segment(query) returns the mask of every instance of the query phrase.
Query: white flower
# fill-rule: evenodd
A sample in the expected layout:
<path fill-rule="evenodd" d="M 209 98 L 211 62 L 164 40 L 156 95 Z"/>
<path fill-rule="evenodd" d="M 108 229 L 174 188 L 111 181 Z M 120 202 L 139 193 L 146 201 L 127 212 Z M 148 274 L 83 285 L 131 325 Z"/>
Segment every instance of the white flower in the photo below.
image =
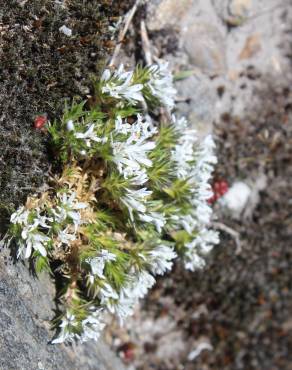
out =
<path fill-rule="evenodd" d="M 211 176 L 212 170 L 213 172 L 213 167 L 217 162 L 217 158 L 214 154 L 213 151 L 214 153 L 215 144 L 211 135 L 208 135 L 200 144 L 196 152 L 196 166 L 193 172 L 196 177 L 196 178 L 200 179 L 205 182 L 208 181 Z"/>
<path fill-rule="evenodd" d="M 62 205 L 68 209 L 77 209 L 77 210 L 86 208 L 87 206 L 87 204 L 86 203 L 78 202 L 75 201 L 76 197 L 76 193 L 74 192 L 72 192 L 69 197 L 68 197 L 67 193 L 63 193 L 60 198 L 61 198 Z"/>
<path fill-rule="evenodd" d="M 113 142 L 112 144 L 114 157 L 113 161 L 117 166 L 120 173 L 123 173 L 124 168 L 128 168 L 128 174 L 135 174 L 136 171 L 140 170 L 142 164 L 143 165 L 149 168 L 152 164 L 152 161 L 147 158 L 147 153 L 155 147 L 155 142 L 147 142 L 143 144 L 137 143 L 133 144 L 129 144 L 126 142 Z"/>
<path fill-rule="evenodd" d="M 74 131 L 74 125 L 73 120 L 68 120 L 66 124 L 66 127 L 68 131 Z"/>
<path fill-rule="evenodd" d="M 24 258 L 28 259 L 31 255 L 33 249 L 34 250 L 38 251 L 41 255 L 45 257 L 47 253 L 45 246 L 46 242 L 47 242 L 51 239 L 45 235 L 33 230 L 30 230 L 30 228 L 24 228 L 21 235 L 23 240 L 25 240 L 25 244 L 23 244 L 21 249 L 19 249 L 18 254 L 18 256 L 22 253 L 23 247 L 25 249 L 25 253 Z"/>
<path fill-rule="evenodd" d="M 114 313 L 120 318 L 121 324 L 125 318 L 133 314 L 134 308 L 137 303 L 139 299 L 143 298 L 147 293 L 150 288 L 154 285 L 155 281 L 154 277 L 146 271 L 142 271 L 132 276 L 130 280 L 126 286 L 121 289 L 118 300 L 111 302 L 106 306 L 111 313 Z"/>
<path fill-rule="evenodd" d="M 58 237 L 59 241 L 58 245 L 64 244 L 68 245 L 71 242 L 77 239 L 75 234 L 70 234 L 67 232 L 68 228 L 67 228 L 63 230 L 60 230 L 58 233 Z"/>
<path fill-rule="evenodd" d="M 105 137 L 101 138 L 96 135 L 94 131 L 95 127 L 95 125 L 93 124 L 91 124 L 85 133 L 75 132 L 74 134 L 77 139 L 84 139 L 87 146 L 87 147 L 91 147 L 91 141 L 102 143 L 106 143 L 108 139 Z"/>
<path fill-rule="evenodd" d="M 207 203 L 205 199 L 202 200 L 193 198 L 195 199 L 192 201 L 192 205 L 193 203 L 195 209 L 194 209 L 193 213 L 195 216 L 197 220 L 197 227 L 199 226 L 203 226 L 209 224 L 211 219 L 212 213 L 212 209 Z"/>
<path fill-rule="evenodd" d="M 82 202 L 78 202 L 75 200 L 76 196 L 76 192 L 72 192 L 68 197 L 68 193 L 58 194 L 61 204 L 55 208 L 57 209 L 52 209 L 52 212 L 54 216 L 55 221 L 59 223 L 61 223 L 66 220 L 67 217 L 71 218 L 72 221 L 75 226 L 75 231 L 77 228 L 81 223 L 81 216 L 79 212 L 77 211 L 87 207 L 87 204 Z"/>
<path fill-rule="evenodd" d="M 149 67 L 149 70 L 151 74 L 150 82 L 146 83 L 154 97 L 158 98 L 161 103 L 168 108 L 171 109 L 174 107 L 174 100 L 177 92 L 173 85 L 173 80 L 171 72 L 168 63 L 163 61 L 159 61 L 158 64 L 155 64 Z"/>
<path fill-rule="evenodd" d="M 38 208 L 32 211 L 25 208 L 26 207 L 21 207 L 11 215 L 11 222 L 14 224 L 18 224 L 22 226 L 21 237 L 19 241 L 19 247 L 17 257 L 19 257 L 24 250 L 24 258 L 26 259 L 30 257 L 33 250 L 37 251 L 43 256 L 47 255 L 46 247 L 45 247 L 50 238 L 45 235 L 38 230 L 39 225 L 40 226 L 49 230 L 52 227 L 46 223 L 54 220 L 51 218 L 49 218 L 40 214 L 40 209 Z M 36 212 L 36 214 L 33 213 Z"/>
<path fill-rule="evenodd" d="M 28 221 L 28 217 L 30 213 L 24 206 L 22 206 L 15 212 L 11 215 L 10 219 L 11 223 L 15 224 L 26 225 L 27 225 Z"/>
<path fill-rule="evenodd" d="M 51 222 L 53 222 L 53 218 L 42 215 L 39 213 L 41 212 L 39 208 L 36 209 L 37 213 L 35 221 L 37 221 L 37 224 L 44 228 L 50 229 L 52 227 L 46 223 Z"/>
<path fill-rule="evenodd" d="M 71 342 L 74 338 L 76 335 L 72 333 L 70 329 L 77 326 L 78 324 L 75 319 L 76 319 L 74 315 L 67 311 L 65 316 L 64 316 L 60 325 L 61 331 L 58 337 L 54 339 L 51 343 L 53 344 L 57 344 L 65 342 Z"/>
<path fill-rule="evenodd" d="M 147 139 L 151 137 L 157 133 L 157 127 L 154 126 L 151 118 L 149 115 L 143 116 L 139 113 L 137 116 L 137 121 L 131 124 L 128 123 L 122 120 L 122 119 L 119 115 L 115 122 L 115 132 L 121 134 L 125 135 L 130 134 L 128 139 L 128 143 L 145 141 Z"/>
<path fill-rule="evenodd" d="M 163 214 L 156 212 L 150 212 L 146 214 L 140 214 L 139 217 L 142 221 L 154 224 L 158 232 L 161 233 L 162 229 L 165 225 L 166 224 L 166 220 Z"/>
<path fill-rule="evenodd" d="M 126 134 L 130 133 L 132 129 L 132 125 L 131 125 L 123 120 L 121 116 L 118 116 L 115 121 L 115 131 L 118 133 L 122 134 Z"/>
<path fill-rule="evenodd" d="M 146 212 L 146 208 L 145 204 L 147 197 L 148 197 L 153 193 L 145 188 L 145 187 L 140 189 L 136 190 L 127 189 L 127 191 L 126 195 L 121 198 L 122 203 L 127 207 L 132 221 L 134 220 L 133 216 L 133 212 L 144 213 Z"/>
<path fill-rule="evenodd" d="M 180 217 L 179 219 L 179 223 L 190 235 L 198 225 L 198 221 L 190 214 L 189 215 L 185 215 Z"/>
<path fill-rule="evenodd" d="M 193 169 L 195 157 L 194 154 L 194 143 L 198 140 L 194 133 L 193 129 L 189 131 L 184 133 L 180 138 L 178 143 L 175 148 L 172 152 L 172 159 L 176 162 L 177 176 L 184 179 L 190 176 L 191 172 Z"/>
<path fill-rule="evenodd" d="M 212 250 L 214 245 L 219 243 L 219 237 L 217 232 L 203 228 L 198 234 L 190 243 L 186 244 L 187 250 L 185 254 L 185 267 L 193 272 L 196 268 L 197 269 L 201 268 L 205 266 L 205 259 L 200 255 L 206 255 Z"/>
<path fill-rule="evenodd" d="M 116 255 L 107 251 L 107 250 L 102 249 L 97 257 L 85 259 L 87 263 L 90 264 L 92 275 L 90 275 L 90 280 L 92 284 L 94 280 L 94 276 L 97 276 L 102 279 L 106 279 L 103 273 L 104 271 L 105 263 L 109 261 L 115 261 L 116 259 Z"/>
<path fill-rule="evenodd" d="M 113 289 L 111 285 L 107 283 L 103 283 L 103 284 L 100 288 L 98 294 L 99 299 L 100 297 L 101 304 L 106 306 L 111 300 L 117 300 L 119 297 L 117 292 Z"/>
<path fill-rule="evenodd" d="M 140 186 L 144 184 L 149 180 L 147 174 L 146 170 L 145 169 L 141 169 L 141 170 L 135 172 L 134 176 L 130 178 L 131 185 L 138 186 Z"/>
<path fill-rule="evenodd" d="M 59 326 L 61 330 L 57 338 L 56 338 L 50 343 L 57 344 L 67 342 L 71 342 L 75 339 L 79 339 L 82 343 L 89 340 L 93 340 L 97 341 L 99 339 L 101 332 L 104 328 L 105 324 L 102 320 L 102 309 L 97 309 L 93 305 L 90 309 L 89 314 L 87 318 L 81 321 L 82 331 L 80 334 L 78 334 L 72 330 L 78 325 L 75 315 L 74 315 L 67 311 L 61 322 L 60 326 Z"/>
<path fill-rule="evenodd" d="M 148 253 L 148 258 L 150 265 L 151 272 L 154 274 L 163 275 L 164 273 L 172 268 L 173 262 L 172 262 L 177 256 L 172 247 L 169 247 L 164 245 L 160 245 L 149 252 Z"/>
<path fill-rule="evenodd" d="M 138 275 L 137 280 L 131 283 L 125 288 L 124 289 L 124 293 L 129 297 L 133 296 L 139 299 L 143 298 L 147 293 L 150 288 L 155 284 L 155 280 L 153 276 L 149 273 L 146 271 L 142 270 Z"/>
<path fill-rule="evenodd" d="M 133 76 L 133 71 L 129 72 L 124 72 L 124 66 L 120 65 L 119 69 L 112 73 L 107 69 L 103 72 L 101 79 L 102 84 L 103 83 L 102 89 L 102 93 L 105 93 L 117 99 L 123 99 L 127 100 L 133 104 L 140 101 L 140 102 L 145 101 L 142 94 L 143 84 L 133 84 L 132 78 Z"/>
<path fill-rule="evenodd" d="M 102 321 L 102 317 L 101 313 L 104 311 L 101 309 L 97 309 L 94 307 L 92 307 L 91 310 L 95 310 L 84 320 L 81 323 L 83 331 L 80 337 L 80 341 L 83 343 L 89 340 L 93 340 L 97 341 L 99 339 L 101 332 L 104 328 L 106 324 Z"/>
<path fill-rule="evenodd" d="M 36 208 L 36 209 L 32 211 L 27 209 L 23 206 L 17 210 L 17 211 L 12 214 L 10 219 L 11 223 L 16 224 L 17 224 L 28 227 L 29 225 L 33 228 L 35 228 L 39 225 L 43 227 L 48 229 L 52 227 L 46 223 L 51 221 L 52 223 L 53 219 L 46 216 L 43 216 L 39 213 L 41 212 L 39 208 Z M 36 214 L 33 219 L 33 224 L 29 224 L 28 218 L 29 216 L 33 211 L 36 211 Z"/>
<path fill-rule="evenodd" d="M 141 181 L 141 173 L 144 172 L 144 180 L 147 172 L 143 171 L 143 167 L 149 167 L 152 165 L 152 161 L 148 158 L 148 154 L 155 146 L 155 142 L 147 140 L 157 132 L 157 128 L 153 124 L 150 118 L 139 115 L 137 117 L 137 121 L 130 125 L 126 122 L 123 122 L 122 117 L 117 117 L 115 124 L 115 129 L 112 135 L 111 141 L 111 145 L 113 149 L 113 161 L 117 166 L 119 172 L 126 178 L 140 176 Z M 120 134 L 128 136 L 125 140 L 121 141 Z"/>

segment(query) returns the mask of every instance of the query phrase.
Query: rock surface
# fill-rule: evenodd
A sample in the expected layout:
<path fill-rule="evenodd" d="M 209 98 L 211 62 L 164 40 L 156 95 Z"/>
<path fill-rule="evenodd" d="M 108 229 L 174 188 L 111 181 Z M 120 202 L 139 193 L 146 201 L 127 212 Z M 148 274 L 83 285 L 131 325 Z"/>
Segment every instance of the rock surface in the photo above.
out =
<path fill-rule="evenodd" d="M 0 370 L 7 370 L 113 370 L 123 370 L 123 366 L 115 356 L 101 340 L 97 343 L 93 342 L 70 346 L 48 344 L 52 338 L 54 332 L 50 330 L 50 322 L 54 314 L 54 288 L 48 276 L 44 274 L 40 279 L 34 278 L 29 274 L 27 266 L 19 262 L 14 266 L 9 257 L 9 251 L 5 249 L 1 251 L 0 264 Z"/>
<path fill-rule="evenodd" d="M 151 0 L 148 9 L 147 27 L 152 34 L 171 32 L 176 35 L 177 50 L 168 52 L 164 49 L 163 41 L 157 37 L 158 44 L 152 50 L 158 50 L 158 56 L 169 61 L 175 71 L 193 71 L 192 76 L 178 81 L 177 86 L 179 93 L 178 114 L 186 114 L 193 125 L 203 134 L 211 131 L 213 122 L 219 120 L 222 114 L 226 112 L 239 116 L 244 114 L 249 102 L 253 99 L 255 89 L 259 86 L 258 79 L 260 75 L 267 74 L 281 77 L 287 68 L 287 61 L 281 54 L 280 46 L 283 42 L 286 24 L 283 18 L 288 3 L 283 0 L 186 0 L 180 2 L 173 0 Z M 190 105 L 184 102 L 182 98 L 189 99 Z"/>

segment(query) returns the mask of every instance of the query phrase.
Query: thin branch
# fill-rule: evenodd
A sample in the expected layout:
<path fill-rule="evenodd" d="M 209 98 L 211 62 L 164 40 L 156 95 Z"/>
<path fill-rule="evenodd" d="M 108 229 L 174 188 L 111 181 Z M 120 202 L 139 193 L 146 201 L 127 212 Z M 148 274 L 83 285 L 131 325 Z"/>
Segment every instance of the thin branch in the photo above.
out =
<path fill-rule="evenodd" d="M 140 26 L 141 37 L 143 52 L 144 50 L 145 60 L 147 64 L 147 65 L 151 65 L 153 63 L 153 59 L 151 51 L 151 46 L 147 31 L 145 22 L 146 21 L 142 20 Z"/>
<path fill-rule="evenodd" d="M 117 44 L 114 51 L 111 60 L 110 58 L 109 66 L 113 66 L 119 53 L 121 48 L 122 42 L 124 39 L 132 20 L 137 10 L 137 9 L 141 2 L 141 0 L 136 0 L 135 4 L 127 14 L 125 19 L 125 23 L 119 34 Z"/>
<path fill-rule="evenodd" d="M 212 222 L 212 225 L 215 229 L 220 230 L 225 232 L 229 235 L 235 240 L 236 246 L 236 255 L 240 254 L 242 251 L 241 243 L 240 238 L 240 233 L 226 225 L 222 223 L 218 222 Z"/>

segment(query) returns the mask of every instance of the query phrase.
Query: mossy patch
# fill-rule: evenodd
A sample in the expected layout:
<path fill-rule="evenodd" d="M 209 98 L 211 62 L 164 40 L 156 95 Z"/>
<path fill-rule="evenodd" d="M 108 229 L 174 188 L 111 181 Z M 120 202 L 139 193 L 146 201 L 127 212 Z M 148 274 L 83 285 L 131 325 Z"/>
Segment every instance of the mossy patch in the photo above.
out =
<path fill-rule="evenodd" d="M 12 1 L 2 3 L 0 11 L 0 172 L 0 226 L 5 216 L 5 209 L 13 208 L 24 201 L 28 194 L 33 192 L 43 184 L 50 167 L 50 162 L 46 142 L 46 134 L 33 128 L 33 120 L 39 113 L 46 113 L 49 119 L 53 119 L 61 113 L 66 98 L 85 97 L 92 75 L 96 75 L 103 66 L 106 58 L 114 45 L 112 32 L 110 28 L 131 5 L 132 1 L 106 1 L 76 0 L 60 1 L 46 0 Z M 64 24 L 73 31 L 70 38 L 58 30 Z"/>

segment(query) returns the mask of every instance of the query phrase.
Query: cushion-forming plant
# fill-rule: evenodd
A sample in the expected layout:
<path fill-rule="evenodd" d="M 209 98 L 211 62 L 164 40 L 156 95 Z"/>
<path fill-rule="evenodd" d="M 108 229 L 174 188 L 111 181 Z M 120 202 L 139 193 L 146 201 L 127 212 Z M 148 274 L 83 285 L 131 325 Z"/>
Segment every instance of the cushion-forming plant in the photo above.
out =
<path fill-rule="evenodd" d="M 103 316 L 110 311 L 122 321 L 132 313 L 135 305 L 154 284 L 156 275 L 162 275 L 172 267 L 173 261 L 180 257 L 188 270 L 204 267 L 204 257 L 218 241 L 217 233 L 207 228 L 212 212 L 207 201 L 212 194 L 209 182 L 216 159 L 213 153 L 214 144 L 210 135 L 199 143 L 195 131 L 189 128 L 186 120 L 169 114 L 174 106 L 175 91 L 167 63 L 160 63 L 145 67 L 137 66 L 134 71 L 125 71 L 123 65 L 114 71 L 106 69 L 95 86 L 94 98 L 89 102 L 74 103 L 66 107 L 62 118 L 48 126 L 54 147 L 60 158 L 63 170 L 59 176 L 52 178 L 47 191 L 28 198 L 26 204 L 11 215 L 10 237 L 15 240 L 18 250 L 18 256 L 33 261 L 37 272 L 52 269 L 60 281 L 59 301 L 63 312 L 53 321 L 57 332 L 52 344 L 76 340 L 85 341 L 98 338 L 105 325 Z M 158 120 L 160 107 L 164 107 L 164 120 Z"/>

